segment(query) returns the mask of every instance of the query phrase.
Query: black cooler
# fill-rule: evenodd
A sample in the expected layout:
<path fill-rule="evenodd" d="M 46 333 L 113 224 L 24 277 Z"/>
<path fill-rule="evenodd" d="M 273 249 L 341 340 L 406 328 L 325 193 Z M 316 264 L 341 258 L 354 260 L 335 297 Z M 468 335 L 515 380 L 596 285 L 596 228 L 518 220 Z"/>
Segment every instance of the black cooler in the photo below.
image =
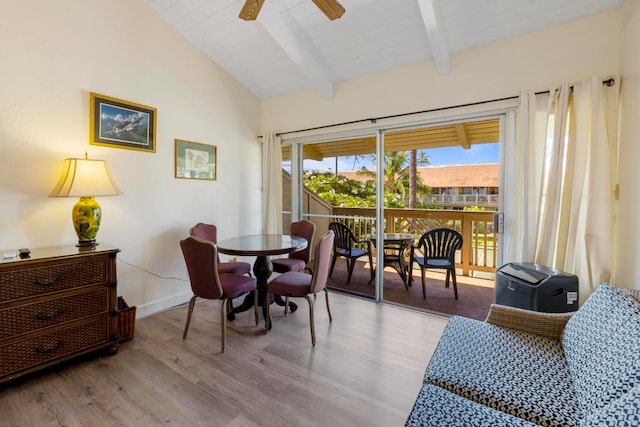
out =
<path fill-rule="evenodd" d="M 508 263 L 498 269 L 496 273 L 494 296 L 495 303 L 519 308 L 542 312 L 557 313 L 576 311 L 578 307 L 578 279 L 576 275 L 571 274 L 537 264 L 529 263 Z"/>

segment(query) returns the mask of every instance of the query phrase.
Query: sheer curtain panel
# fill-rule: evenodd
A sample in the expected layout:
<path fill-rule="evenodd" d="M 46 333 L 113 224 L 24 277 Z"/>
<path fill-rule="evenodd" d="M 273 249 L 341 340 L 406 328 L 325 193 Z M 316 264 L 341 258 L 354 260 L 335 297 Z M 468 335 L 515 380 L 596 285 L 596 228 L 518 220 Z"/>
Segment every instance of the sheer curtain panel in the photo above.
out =
<path fill-rule="evenodd" d="M 263 140 L 263 233 L 280 234 L 282 231 L 282 163 L 281 144 L 280 137 L 275 135 L 275 132 L 271 131 L 264 135 Z"/>
<path fill-rule="evenodd" d="M 617 143 L 610 128 L 616 125 L 613 110 L 617 108 L 617 88 L 604 88 L 601 78 L 596 77 L 571 85 L 566 83 L 543 94 L 521 93 L 518 126 L 518 138 L 516 146 L 507 151 L 507 163 L 513 163 L 505 172 L 514 178 L 513 214 L 511 232 L 517 235 L 510 247 L 505 248 L 505 260 L 534 262 L 577 274 L 580 282 L 580 302 L 584 301 L 601 282 L 610 280 L 612 257 L 613 214 Z M 540 108 L 546 102 L 547 108 Z"/>

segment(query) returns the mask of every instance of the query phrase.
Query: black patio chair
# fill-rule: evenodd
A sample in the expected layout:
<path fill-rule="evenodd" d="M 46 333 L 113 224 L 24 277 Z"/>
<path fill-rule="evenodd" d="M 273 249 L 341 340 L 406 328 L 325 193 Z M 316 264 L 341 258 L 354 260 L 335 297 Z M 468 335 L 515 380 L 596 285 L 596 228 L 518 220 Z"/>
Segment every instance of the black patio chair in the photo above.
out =
<path fill-rule="evenodd" d="M 334 222 L 329 223 L 329 229 L 335 233 L 335 237 L 333 247 L 333 255 L 329 277 L 331 277 L 336 261 L 338 257 L 344 257 L 347 262 L 348 274 L 347 283 L 349 283 L 354 269 L 356 260 L 363 256 L 368 255 L 371 278 L 375 276 L 373 265 L 371 241 L 369 239 L 361 240 L 356 239 L 352 231 L 342 223 Z M 357 248 L 358 245 L 365 245 L 366 249 Z"/>
<path fill-rule="evenodd" d="M 425 281 L 425 269 L 446 269 L 446 274 L 445 287 L 449 288 L 450 276 L 452 277 L 455 299 L 458 300 L 457 284 L 455 268 L 455 251 L 462 249 L 463 243 L 463 239 L 461 234 L 453 229 L 443 228 L 439 228 L 427 232 L 423 234 L 417 244 L 411 248 L 410 267 L 411 281 L 414 261 L 420 266 L 422 282 L 423 298 L 426 298 Z M 416 256 L 417 251 L 422 253 L 424 256 Z"/>

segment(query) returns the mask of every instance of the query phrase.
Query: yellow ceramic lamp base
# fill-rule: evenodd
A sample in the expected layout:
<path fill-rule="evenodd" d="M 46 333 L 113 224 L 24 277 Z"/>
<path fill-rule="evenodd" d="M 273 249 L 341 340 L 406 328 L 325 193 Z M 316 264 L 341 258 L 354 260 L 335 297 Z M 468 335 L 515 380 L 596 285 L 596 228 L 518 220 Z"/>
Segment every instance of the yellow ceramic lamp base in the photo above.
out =
<path fill-rule="evenodd" d="M 80 197 L 79 201 L 74 206 L 72 210 L 72 215 L 74 227 L 79 240 L 77 246 L 82 247 L 92 247 L 97 245 L 96 241 L 96 237 L 101 221 L 101 207 L 93 197 Z"/>

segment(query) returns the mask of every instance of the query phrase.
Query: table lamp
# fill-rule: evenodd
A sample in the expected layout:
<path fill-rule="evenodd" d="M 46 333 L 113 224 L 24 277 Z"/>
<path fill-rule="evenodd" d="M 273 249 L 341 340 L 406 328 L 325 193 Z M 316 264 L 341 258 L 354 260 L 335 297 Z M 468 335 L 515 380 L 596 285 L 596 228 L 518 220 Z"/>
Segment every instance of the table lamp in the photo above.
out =
<path fill-rule="evenodd" d="M 106 160 L 89 160 L 86 154 L 84 159 L 74 158 L 68 158 L 64 160 L 63 170 L 58 183 L 48 197 L 79 197 L 79 201 L 74 206 L 72 210 L 72 217 L 75 230 L 79 240 L 76 246 L 81 247 L 93 247 L 97 246 L 96 239 L 101 219 L 101 206 L 95 201 L 94 196 L 118 195 L 122 193 L 113 181 Z"/>

